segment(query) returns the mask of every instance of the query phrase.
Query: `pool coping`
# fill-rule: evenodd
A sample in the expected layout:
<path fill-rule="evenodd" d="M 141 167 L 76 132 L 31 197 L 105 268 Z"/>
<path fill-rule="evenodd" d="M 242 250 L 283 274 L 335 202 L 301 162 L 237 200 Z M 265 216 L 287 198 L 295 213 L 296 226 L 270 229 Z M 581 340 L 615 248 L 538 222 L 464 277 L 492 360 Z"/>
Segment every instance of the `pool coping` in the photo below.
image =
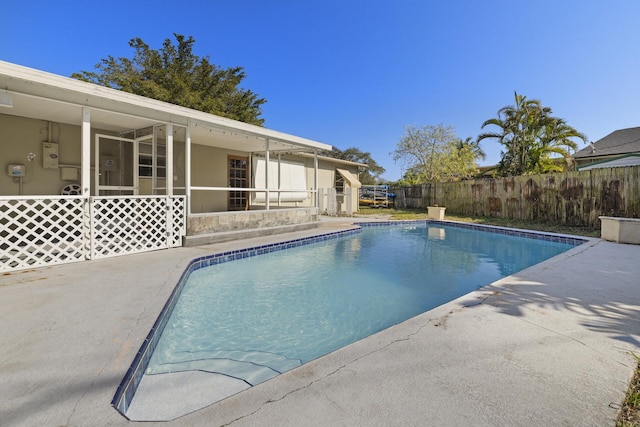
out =
<path fill-rule="evenodd" d="M 463 223 L 454 221 L 428 220 L 402 220 L 354 222 L 355 228 L 324 233 L 320 235 L 310 236 L 235 250 L 215 253 L 195 258 L 189 262 L 181 275 L 172 292 L 146 337 L 118 387 L 111 402 L 111 406 L 115 408 L 121 415 L 128 419 L 127 412 L 143 377 L 159 338 L 177 302 L 190 274 L 194 271 L 209 266 L 254 256 L 283 250 L 347 236 L 358 234 L 366 227 L 389 226 L 396 226 L 406 224 L 446 225 L 452 227 L 482 231 L 511 236 L 528 238 L 567 244 L 578 246 L 594 239 L 578 236 L 534 231 L 487 225 Z"/>

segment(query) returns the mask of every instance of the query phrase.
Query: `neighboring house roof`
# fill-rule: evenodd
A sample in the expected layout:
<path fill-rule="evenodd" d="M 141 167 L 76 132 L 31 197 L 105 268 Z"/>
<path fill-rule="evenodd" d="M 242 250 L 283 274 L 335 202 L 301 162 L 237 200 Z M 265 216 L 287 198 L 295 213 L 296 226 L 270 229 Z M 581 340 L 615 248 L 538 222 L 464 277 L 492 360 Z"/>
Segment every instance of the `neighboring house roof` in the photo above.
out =
<path fill-rule="evenodd" d="M 621 129 L 615 131 L 587 147 L 582 149 L 575 153 L 573 157 L 580 160 L 584 159 L 606 157 L 635 153 L 640 153 L 640 127 Z"/>
<path fill-rule="evenodd" d="M 140 129 L 161 122 L 184 126 L 191 124 L 191 131 L 195 143 L 205 143 L 212 139 L 206 136 L 214 132 L 218 135 L 216 146 L 250 152 L 264 150 L 264 140 L 269 139 L 271 151 L 279 150 L 306 149 L 331 150 L 331 145 L 191 109 L 129 93 L 53 74 L 6 62 L 0 61 L 0 91 L 3 105 L 10 108 L 2 108 L 1 113 L 11 115 L 77 125 L 81 123 L 82 112 L 81 108 L 85 106 L 91 108 L 91 127 L 116 132 Z"/>
<path fill-rule="evenodd" d="M 625 155 L 609 158 L 603 160 L 585 164 L 577 166 L 577 170 L 582 171 L 599 168 L 610 168 L 619 167 L 636 166 L 640 165 L 640 154 L 627 154 Z"/>

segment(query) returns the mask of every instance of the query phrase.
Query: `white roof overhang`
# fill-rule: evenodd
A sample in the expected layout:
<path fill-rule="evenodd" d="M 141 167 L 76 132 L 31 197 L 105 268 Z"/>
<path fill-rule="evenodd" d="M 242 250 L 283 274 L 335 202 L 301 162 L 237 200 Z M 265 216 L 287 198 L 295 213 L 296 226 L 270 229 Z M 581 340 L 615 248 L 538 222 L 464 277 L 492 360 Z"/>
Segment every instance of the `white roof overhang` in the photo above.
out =
<path fill-rule="evenodd" d="M 0 60 L 0 92 L 6 92 L 12 99 L 12 108 L 0 108 L 0 113 L 68 124 L 81 125 L 82 107 L 90 107 L 92 128 L 122 133 L 156 124 L 169 123 L 185 127 L 191 125 L 192 143 L 248 152 L 257 151 L 264 151 L 265 141 L 269 140 L 270 151 L 289 150 L 329 150 L 332 146 L 320 142 L 237 121 L 152 99 L 5 62 Z"/>
<path fill-rule="evenodd" d="M 352 166 L 360 168 L 368 168 L 368 164 L 339 159 L 333 157 L 317 155 L 318 160 L 323 160 L 331 163 Z M 312 158 L 314 157 L 313 154 L 305 153 L 299 153 L 300 156 Z"/>

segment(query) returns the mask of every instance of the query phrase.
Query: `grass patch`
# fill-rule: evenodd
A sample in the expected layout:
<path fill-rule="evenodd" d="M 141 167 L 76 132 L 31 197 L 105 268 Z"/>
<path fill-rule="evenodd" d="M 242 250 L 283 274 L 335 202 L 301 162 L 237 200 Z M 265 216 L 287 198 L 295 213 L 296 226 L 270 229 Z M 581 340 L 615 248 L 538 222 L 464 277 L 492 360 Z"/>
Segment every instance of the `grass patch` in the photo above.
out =
<path fill-rule="evenodd" d="M 616 427 L 640 427 L 640 357 L 634 354 L 633 355 L 639 363 L 630 384 L 623 404 L 616 421 Z"/>

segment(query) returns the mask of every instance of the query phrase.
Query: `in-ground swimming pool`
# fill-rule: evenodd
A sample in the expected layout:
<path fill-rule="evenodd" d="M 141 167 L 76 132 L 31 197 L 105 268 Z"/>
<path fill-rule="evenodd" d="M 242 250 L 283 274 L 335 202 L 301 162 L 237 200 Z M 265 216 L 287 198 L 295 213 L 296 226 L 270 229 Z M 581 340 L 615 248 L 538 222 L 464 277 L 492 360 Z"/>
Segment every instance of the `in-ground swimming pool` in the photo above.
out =
<path fill-rule="evenodd" d="M 173 307 L 166 315 L 164 327 L 147 365 L 145 375 L 167 374 L 173 372 L 203 371 L 226 376 L 251 386 L 396 324 L 565 251 L 582 241 L 575 239 L 544 238 L 539 234 L 533 234 L 538 238 L 526 238 L 519 232 L 502 233 L 478 231 L 478 227 L 464 227 L 423 222 L 415 222 L 364 228 L 362 232 L 332 239 L 196 269 L 189 274 Z"/>

